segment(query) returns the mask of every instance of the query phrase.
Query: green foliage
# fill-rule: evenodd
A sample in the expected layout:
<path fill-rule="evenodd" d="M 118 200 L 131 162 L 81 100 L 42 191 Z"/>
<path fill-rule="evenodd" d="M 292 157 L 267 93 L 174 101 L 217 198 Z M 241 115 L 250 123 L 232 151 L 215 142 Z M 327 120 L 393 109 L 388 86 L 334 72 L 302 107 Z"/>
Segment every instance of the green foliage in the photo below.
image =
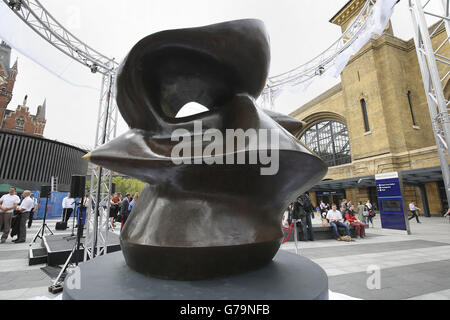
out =
<path fill-rule="evenodd" d="M 124 196 L 126 193 L 130 193 L 132 195 L 137 192 L 140 194 L 142 191 L 145 185 L 145 183 L 137 179 L 118 176 L 119 177 L 114 177 L 112 178 L 112 182 L 116 184 L 116 188 L 115 189 L 116 193 L 121 192 Z"/>
<path fill-rule="evenodd" d="M 117 193 L 119 192 L 123 194 L 129 193 L 133 196 L 137 191 L 140 195 L 145 185 L 145 183 L 137 179 L 119 176 L 112 178 L 112 183 L 116 184 L 115 192 Z M 92 180 L 88 179 L 86 181 L 86 193 L 90 192 L 90 187 L 91 181 Z"/>

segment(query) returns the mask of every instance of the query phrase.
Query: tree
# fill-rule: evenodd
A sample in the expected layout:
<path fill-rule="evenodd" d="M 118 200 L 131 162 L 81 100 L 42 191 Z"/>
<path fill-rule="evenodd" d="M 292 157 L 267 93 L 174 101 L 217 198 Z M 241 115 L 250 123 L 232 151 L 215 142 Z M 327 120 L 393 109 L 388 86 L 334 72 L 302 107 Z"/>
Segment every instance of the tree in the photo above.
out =
<path fill-rule="evenodd" d="M 132 195 L 136 193 L 136 192 L 141 193 L 145 185 L 145 183 L 137 179 L 119 176 L 112 178 L 112 183 L 115 183 L 115 191 L 116 193 L 121 192 L 124 196 L 126 193 L 130 193 Z"/>
<path fill-rule="evenodd" d="M 124 195 L 129 192 L 133 196 L 137 191 L 140 195 L 145 185 L 145 183 L 137 179 L 126 177 L 118 176 L 112 178 L 112 183 L 116 184 L 115 189 L 116 194 L 120 192 Z M 91 180 L 87 178 L 86 185 L 86 192 L 87 194 L 90 190 L 90 186 Z"/>

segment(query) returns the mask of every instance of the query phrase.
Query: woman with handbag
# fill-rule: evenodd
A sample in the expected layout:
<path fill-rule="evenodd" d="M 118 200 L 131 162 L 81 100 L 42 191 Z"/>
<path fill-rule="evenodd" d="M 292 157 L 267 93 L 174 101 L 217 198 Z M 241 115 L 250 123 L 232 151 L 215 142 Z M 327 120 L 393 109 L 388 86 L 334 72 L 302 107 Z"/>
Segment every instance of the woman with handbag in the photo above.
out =
<path fill-rule="evenodd" d="M 368 223 L 369 215 L 369 211 L 367 207 L 368 206 L 364 206 L 363 214 L 363 218 L 362 222 L 367 226 L 369 227 L 369 221 Z"/>
<path fill-rule="evenodd" d="M 367 224 L 368 228 L 370 223 L 372 226 L 372 228 L 374 228 L 373 219 L 375 216 L 376 215 L 373 209 L 371 208 L 367 208 L 367 220 L 368 220 Z"/>

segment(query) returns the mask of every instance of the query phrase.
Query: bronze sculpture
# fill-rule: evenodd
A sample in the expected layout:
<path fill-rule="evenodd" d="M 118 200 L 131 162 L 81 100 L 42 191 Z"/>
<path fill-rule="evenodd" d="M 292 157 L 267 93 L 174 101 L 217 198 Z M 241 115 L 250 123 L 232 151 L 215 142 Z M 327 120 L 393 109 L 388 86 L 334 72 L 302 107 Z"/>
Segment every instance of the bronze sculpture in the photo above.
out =
<path fill-rule="evenodd" d="M 283 115 L 259 109 L 255 102 L 264 87 L 268 73 L 270 56 L 268 36 L 262 21 L 249 19 L 228 22 L 197 28 L 163 31 L 144 38 L 134 46 L 120 67 L 117 79 L 117 102 L 121 113 L 131 130 L 121 136 L 95 150 L 86 157 L 92 162 L 142 180 L 148 183 L 128 219 L 121 234 L 121 245 L 126 262 L 132 269 L 145 274 L 165 279 L 184 280 L 206 279 L 236 274 L 262 267 L 271 261 L 278 250 L 282 241 L 281 216 L 289 203 L 320 180 L 327 171 L 326 165 L 293 137 L 301 128 L 301 122 Z M 202 133 L 213 128 L 225 135 L 226 129 L 278 130 L 279 147 L 275 150 L 279 156 L 278 172 L 273 175 L 261 175 L 262 164 L 227 164 L 226 157 L 238 158 L 243 155 L 247 159 L 254 150 L 249 143 L 234 146 L 233 152 L 225 152 L 229 140 L 223 141 L 222 152 L 216 150 L 213 156 L 216 162 L 209 164 L 197 162 L 194 155 L 190 157 L 191 163 L 174 164 L 172 152 L 176 144 L 172 138 L 174 130 L 181 129 L 194 141 L 191 149 L 206 147 L 209 143 L 196 139 L 195 124 L 202 123 Z M 197 102 L 207 107 L 210 111 L 183 118 L 174 117 L 187 102 Z"/>

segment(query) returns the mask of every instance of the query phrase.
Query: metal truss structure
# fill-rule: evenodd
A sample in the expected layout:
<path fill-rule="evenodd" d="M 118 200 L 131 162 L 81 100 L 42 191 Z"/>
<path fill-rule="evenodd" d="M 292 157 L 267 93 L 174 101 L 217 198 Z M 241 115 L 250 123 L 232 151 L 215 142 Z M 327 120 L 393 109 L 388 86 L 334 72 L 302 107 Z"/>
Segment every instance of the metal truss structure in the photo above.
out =
<path fill-rule="evenodd" d="M 95 148 L 115 138 L 118 118 L 118 109 L 115 103 L 114 84 L 116 72 L 118 65 L 114 60 L 96 51 L 76 37 L 61 25 L 45 8 L 38 0 L 2 0 L 5 4 L 11 8 L 15 14 L 46 41 L 66 55 L 90 69 L 94 73 L 99 73 L 103 76 L 100 96 Z M 107 253 L 107 245 L 109 226 L 109 209 L 112 180 L 112 172 L 100 167 L 96 167 L 91 177 L 90 194 L 87 220 L 87 225 L 84 260 L 95 258 L 98 255 Z"/>
<path fill-rule="evenodd" d="M 113 171 L 100 167 L 96 167 L 91 176 L 89 204 L 84 255 L 84 260 L 95 258 L 98 255 L 107 254 L 108 233 L 110 228 L 109 221 L 110 198 L 111 192 Z M 95 148 L 104 144 L 113 139 L 116 135 L 118 116 L 118 108 L 115 101 L 115 74 L 103 75 L 101 90 L 100 103 L 98 113 L 98 119 L 95 143 Z"/>
<path fill-rule="evenodd" d="M 414 38 L 437 146 L 441 164 L 443 177 L 446 188 L 447 198 L 450 199 L 450 175 L 448 147 L 450 143 L 450 124 L 448 110 L 449 101 L 444 98 L 443 83 L 450 77 L 450 57 L 445 56 L 442 49 L 450 40 L 450 13 L 449 0 L 427 0 L 423 6 L 422 0 L 409 0 L 409 7 L 415 30 Z M 116 71 L 118 64 L 111 58 L 104 56 L 81 41 L 67 30 L 36 0 L 3 0 L 15 13 L 23 21 L 45 40 L 63 53 L 87 67 L 94 73 L 98 72 L 103 75 L 99 107 L 95 147 L 108 142 L 116 136 L 118 109 L 115 103 L 114 84 Z M 326 50 L 310 61 L 285 73 L 269 78 L 262 97 L 271 103 L 284 85 L 299 85 L 323 74 L 333 66 L 337 57 L 354 43 L 360 34 L 365 31 L 373 11 L 374 0 L 367 0 L 359 14 L 342 36 Z M 91 178 L 90 195 L 87 224 L 87 238 L 85 242 L 85 260 L 94 258 L 98 255 L 106 253 L 109 227 L 109 213 L 112 171 L 96 166 Z M 431 38 L 444 24 L 448 35 L 437 48 L 433 48 Z M 426 16 L 443 19 L 430 33 L 426 22 Z M 442 11 L 433 13 L 429 8 L 431 2 L 440 2 Z M 437 65 L 444 65 L 440 70 Z"/>
<path fill-rule="evenodd" d="M 3 2 L 11 8 L 20 19 L 24 21 L 27 25 L 45 40 L 66 55 L 80 63 L 90 68 L 93 73 L 98 72 L 107 75 L 114 72 L 115 64 L 110 62 L 113 60 L 105 56 L 89 46 L 76 37 L 61 25 L 44 7 L 38 0 L 3 0 Z"/>
<path fill-rule="evenodd" d="M 431 119 L 441 166 L 442 174 L 446 192 L 447 199 L 450 199 L 450 182 L 449 153 L 448 147 L 450 143 L 450 120 L 448 111 L 449 101 L 445 99 L 444 93 L 443 84 L 447 82 L 450 75 L 450 56 L 445 56 L 443 47 L 450 44 L 450 13 L 449 0 L 427 0 L 423 5 L 422 0 L 409 0 L 409 8 L 414 28 L 414 39 L 419 63 L 422 76 Z M 446 35 L 441 43 L 433 49 L 431 38 L 442 28 L 443 25 L 446 30 Z M 426 17 L 438 18 L 442 20 L 431 29 L 427 25 Z"/>
<path fill-rule="evenodd" d="M 299 85 L 308 81 L 317 76 L 321 76 L 323 74 L 333 66 L 336 59 L 341 53 L 352 45 L 367 26 L 369 18 L 373 13 L 374 0 L 367 0 L 360 12 L 356 18 L 338 40 L 336 41 L 328 48 L 320 54 L 306 63 L 287 72 L 275 76 L 269 77 L 265 88 L 263 91 L 263 100 L 268 101 L 273 108 L 274 98 L 279 94 L 282 87 L 288 84 L 294 86 Z"/>

